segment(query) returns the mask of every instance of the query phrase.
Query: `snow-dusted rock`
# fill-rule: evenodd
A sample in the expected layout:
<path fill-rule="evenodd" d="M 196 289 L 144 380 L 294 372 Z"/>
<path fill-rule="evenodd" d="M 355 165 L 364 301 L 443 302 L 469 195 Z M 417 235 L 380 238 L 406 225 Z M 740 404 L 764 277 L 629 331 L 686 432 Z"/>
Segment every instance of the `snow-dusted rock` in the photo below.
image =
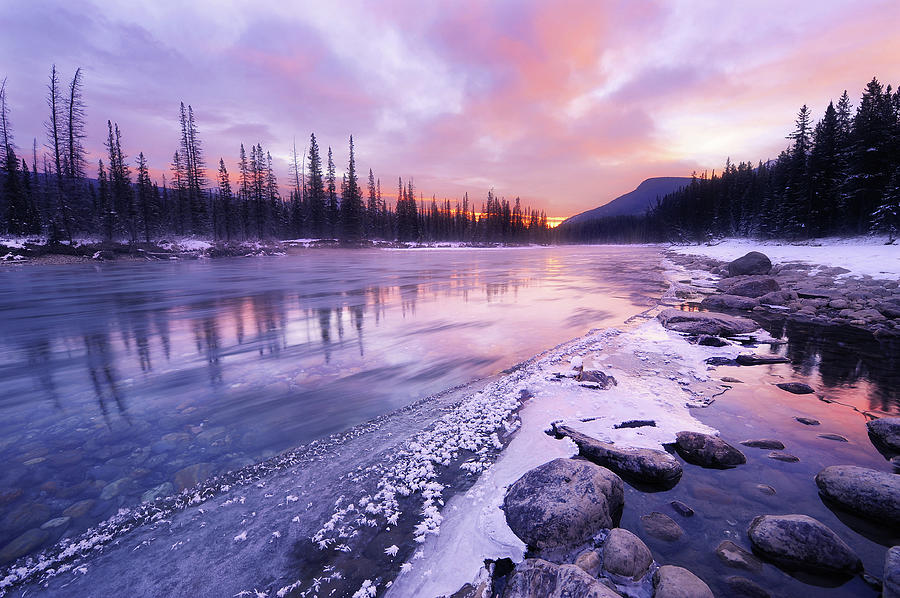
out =
<path fill-rule="evenodd" d="M 727 336 L 752 332 L 760 327 L 757 323 L 747 318 L 711 312 L 688 312 L 673 308 L 669 308 L 661 311 L 657 317 L 665 328 L 679 332 L 690 334 L 707 334 L 717 336 Z"/>
<path fill-rule="evenodd" d="M 733 467 L 745 463 L 746 459 L 742 452 L 716 436 L 695 432 L 683 431 L 676 434 L 676 448 L 681 456 L 688 462 L 705 467 L 720 468 Z"/>
<path fill-rule="evenodd" d="M 884 417 L 867 422 L 867 427 L 870 438 L 877 447 L 890 453 L 900 453 L 900 417 Z"/>
<path fill-rule="evenodd" d="M 518 565 L 508 579 L 501 598 L 620 598 L 619 594 L 610 589 L 576 565 L 557 565 L 541 559 L 527 559 Z"/>
<path fill-rule="evenodd" d="M 818 473 L 815 480 L 820 492 L 823 496 L 855 514 L 876 520 L 884 524 L 900 527 L 900 476 L 863 467 L 845 465 L 827 467 Z"/>
<path fill-rule="evenodd" d="M 659 568 L 654 576 L 654 583 L 655 589 L 654 598 L 715 598 L 708 585 L 690 571 L 681 567 L 666 565 Z"/>
<path fill-rule="evenodd" d="M 767 274 L 771 271 L 772 265 L 771 261 L 768 256 L 760 252 L 752 251 L 736 259 L 727 264 L 727 269 L 730 276 L 746 275 Z"/>
<path fill-rule="evenodd" d="M 832 530 L 814 518 L 800 514 L 788 515 L 764 515 L 756 517 L 749 526 L 748 535 L 758 553 L 771 560 L 784 565 L 815 571 L 838 573 L 854 573 L 862 569 L 862 564 L 859 558 L 849 546 Z"/>
<path fill-rule="evenodd" d="M 618 474 L 644 483 L 670 483 L 678 480 L 682 474 L 682 465 L 666 451 L 642 448 L 621 447 L 611 443 L 602 442 L 579 432 L 568 426 L 554 426 L 555 433 L 568 437 L 577 444 L 581 456 Z"/>
<path fill-rule="evenodd" d="M 900 598 L 900 546 L 894 546 L 887 551 L 885 558 L 883 577 L 882 598 Z"/>
<path fill-rule="evenodd" d="M 624 489 L 622 481 L 614 472 L 585 460 L 560 458 L 541 465 L 527 472 L 510 486 L 504 498 L 503 508 L 508 525 L 523 542 L 537 549 L 568 547 L 585 542 L 601 529 L 614 527 L 614 517 L 624 504 Z"/>
<path fill-rule="evenodd" d="M 634 534 L 624 528 L 614 528 L 610 533 L 603 546 L 602 569 L 606 572 L 635 580 L 642 578 L 647 572 L 653 560 L 651 552 L 647 546 Z"/>

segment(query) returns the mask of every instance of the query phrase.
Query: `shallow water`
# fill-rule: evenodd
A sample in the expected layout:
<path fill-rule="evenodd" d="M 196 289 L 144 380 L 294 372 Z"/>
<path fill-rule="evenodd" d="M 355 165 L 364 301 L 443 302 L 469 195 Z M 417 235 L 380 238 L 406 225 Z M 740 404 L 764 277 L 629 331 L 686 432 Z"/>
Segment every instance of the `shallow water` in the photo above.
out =
<path fill-rule="evenodd" d="M 813 478 L 823 468 L 832 465 L 858 465 L 891 473 L 891 464 L 873 446 L 866 431 L 867 416 L 900 414 L 897 398 L 897 348 L 858 331 L 831 329 L 775 320 L 764 323 L 773 334 L 789 342 L 771 350 L 763 344 L 755 352 L 791 357 L 792 363 L 761 366 L 717 366 L 708 372 L 715 377 L 729 376 L 741 380 L 708 407 L 694 409 L 695 418 L 719 430 L 721 437 L 742 450 L 748 463 L 729 470 L 711 470 L 684 463 L 684 474 L 677 486 L 665 492 L 645 493 L 628 486 L 622 525 L 644 538 L 658 562 L 686 567 L 705 580 L 719 597 L 733 595 L 725 579 L 740 575 L 764 587 L 773 597 L 816 596 L 842 597 L 879 595 L 859 577 L 826 577 L 785 570 L 765 562 L 761 571 L 740 570 L 723 565 L 713 551 L 725 539 L 751 550 L 747 529 L 754 516 L 765 514 L 808 514 L 829 526 L 861 556 L 866 572 L 880 579 L 886 548 L 900 543 L 900 530 L 885 527 L 823 504 Z M 662 512 L 676 520 L 686 532 L 678 541 L 668 542 L 645 534 L 639 517 L 654 511 Z M 742 440 L 772 438 L 783 441 L 786 452 L 799 458 L 799 462 L 782 462 L 766 456 L 772 451 L 738 445 Z M 793 395 L 774 386 L 777 382 L 804 381 L 818 391 L 811 395 Z M 696 510 L 693 517 L 682 517 L 670 506 L 672 500 L 680 500 Z M 795 417 L 813 418 L 821 423 L 813 427 L 795 421 Z M 840 442 L 818 436 L 829 433 L 844 436 L 849 442 Z M 759 484 L 774 488 L 774 496 L 761 492 Z"/>
<path fill-rule="evenodd" d="M 427 251 L 310 250 L 286 257 L 166 263 L 112 263 L 6 269 L 0 274 L 0 457 L 6 465 L 0 473 L 0 547 L 30 531 L 29 551 L 76 534 L 130 505 L 179 490 L 209 476 L 252 463 L 283 450 L 343 430 L 441 390 L 500 371 L 544 349 L 597 327 L 615 325 L 652 304 L 662 289 L 658 251 L 650 248 L 569 248 Z"/>

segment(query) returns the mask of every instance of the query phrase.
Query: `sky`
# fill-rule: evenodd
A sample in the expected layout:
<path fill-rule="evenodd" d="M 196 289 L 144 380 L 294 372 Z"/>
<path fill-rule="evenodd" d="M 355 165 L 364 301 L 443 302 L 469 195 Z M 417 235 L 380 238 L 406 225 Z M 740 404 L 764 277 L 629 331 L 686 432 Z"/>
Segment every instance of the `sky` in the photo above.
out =
<path fill-rule="evenodd" d="M 48 76 L 54 63 L 66 84 L 78 66 L 83 68 L 91 172 L 104 151 L 107 118 L 120 124 L 124 152 L 133 158 L 143 151 L 159 183 L 179 145 L 178 102 L 192 105 L 209 167 L 222 158 L 234 173 L 240 144 L 261 144 L 272 153 L 281 183 L 286 184 L 292 143 L 301 151 L 314 131 L 321 147 L 332 146 L 339 171 L 347 166 L 349 135 L 354 135 L 357 163 L 364 174 L 371 167 L 389 195 L 399 176 L 412 179 L 424 197 L 483 199 L 489 190 L 546 211 L 550 216 L 568 216 L 607 202 L 653 176 L 682 176 L 722 167 L 724 162 L 773 158 L 785 147 L 798 108 L 808 103 L 816 119 L 846 88 L 855 103 L 871 77 L 896 86 L 900 81 L 900 5 L 897 0 L 802 1 L 558 0 L 427 0 L 255 2 L 216 0 L 125 2 L 87 0 L 0 1 L 0 79 L 6 77 L 9 109 L 17 146 L 30 149 L 35 136 L 44 145 Z"/>

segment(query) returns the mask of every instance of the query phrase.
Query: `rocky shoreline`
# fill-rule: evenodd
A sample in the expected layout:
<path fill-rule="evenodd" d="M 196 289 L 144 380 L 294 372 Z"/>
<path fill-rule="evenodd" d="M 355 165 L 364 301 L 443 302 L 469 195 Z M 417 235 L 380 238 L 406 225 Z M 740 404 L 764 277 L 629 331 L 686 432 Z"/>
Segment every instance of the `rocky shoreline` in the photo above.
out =
<path fill-rule="evenodd" d="M 674 487 L 684 471 L 674 452 L 690 467 L 724 470 L 743 466 L 747 461 L 743 452 L 723 437 L 683 430 L 665 450 L 620 446 L 556 423 L 548 433 L 573 440 L 579 451 L 573 458 L 558 458 L 528 471 L 507 488 L 501 507 L 510 530 L 528 546 L 524 561 L 514 565 L 509 559 L 492 562 L 473 583 L 465 585 L 450 598 L 528 598 L 542 596 L 581 598 L 712 598 L 713 592 L 701 578 L 685 568 L 655 561 L 649 547 L 633 532 L 619 527 L 624 504 L 623 483 L 648 491 Z M 716 347 L 746 340 L 760 328 L 757 322 L 732 312 L 770 313 L 820 325 L 861 327 L 880 339 L 900 336 L 900 291 L 896 281 L 879 281 L 869 278 L 835 280 L 846 271 L 791 264 L 773 266 L 766 256 L 755 252 L 729 263 L 687 256 L 668 256 L 682 267 L 723 277 L 701 281 L 681 279 L 669 291 L 678 304 L 700 296 L 699 311 L 665 308 L 655 317 L 667 329 L 682 334 L 692 343 Z M 900 545 L 885 550 L 883 571 L 865 571 L 861 559 L 836 531 L 806 513 L 760 512 L 744 532 L 752 552 L 729 540 L 721 542 L 715 552 L 725 566 L 753 573 L 768 563 L 789 572 L 806 572 L 839 580 L 858 575 L 885 598 L 899 598 Z M 813 481 L 824 504 L 891 529 L 900 529 L 900 475 L 853 465 L 834 464 L 821 470 Z M 900 453 L 900 417 L 883 417 L 867 421 L 867 433 L 876 449 L 895 464 Z M 642 533 L 671 542 L 684 533 L 679 523 L 666 514 L 654 511 L 640 518 Z M 727 577 L 730 596 L 769 597 L 769 591 L 744 576 Z M 778 440 L 763 438 L 742 441 L 743 446 L 774 451 L 768 457 L 786 462 L 797 461 Z M 743 353 L 732 363 L 748 366 L 786 362 L 785 358 Z M 777 386 L 796 395 L 814 392 L 802 382 L 790 381 Z M 674 500 L 670 507 L 683 518 L 695 515 L 692 507 Z M 573 363 L 576 378 L 606 376 L 602 371 L 589 372 L 579 363 Z M 709 364 L 729 363 L 729 359 L 711 358 Z M 832 441 L 847 441 L 841 435 L 829 434 Z"/>

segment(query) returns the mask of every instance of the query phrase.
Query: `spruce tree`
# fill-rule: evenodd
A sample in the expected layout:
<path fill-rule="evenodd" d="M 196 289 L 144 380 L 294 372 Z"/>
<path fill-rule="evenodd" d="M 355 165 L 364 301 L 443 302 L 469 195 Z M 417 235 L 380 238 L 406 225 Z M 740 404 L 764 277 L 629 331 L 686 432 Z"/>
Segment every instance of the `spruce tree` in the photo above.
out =
<path fill-rule="evenodd" d="M 313 237 L 321 238 L 325 233 L 327 217 L 324 182 L 323 183 L 322 164 L 318 145 L 314 132 L 310 137 L 310 145 L 308 155 L 309 174 L 308 178 L 309 210 L 310 232 Z"/>
<path fill-rule="evenodd" d="M 346 174 L 346 183 L 341 204 L 340 211 L 342 230 L 342 239 L 346 241 L 358 241 L 362 236 L 362 217 L 363 213 L 362 194 L 360 189 L 356 170 L 353 138 L 351 134 L 349 141 L 349 157 L 348 170 Z"/>
<path fill-rule="evenodd" d="M 333 238 L 336 236 L 340 215 L 337 197 L 335 164 L 334 165 L 331 147 L 329 145 L 327 157 L 327 172 L 326 176 L 327 190 L 327 211 L 329 231 L 329 235 Z"/>

